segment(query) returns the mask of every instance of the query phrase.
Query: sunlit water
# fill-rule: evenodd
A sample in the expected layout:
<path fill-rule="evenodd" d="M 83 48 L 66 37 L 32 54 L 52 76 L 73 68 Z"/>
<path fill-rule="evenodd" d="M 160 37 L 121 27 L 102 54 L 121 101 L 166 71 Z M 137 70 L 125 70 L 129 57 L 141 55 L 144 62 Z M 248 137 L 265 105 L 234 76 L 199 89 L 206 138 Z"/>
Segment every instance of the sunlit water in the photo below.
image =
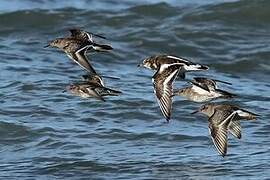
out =
<path fill-rule="evenodd" d="M 1 178 L 28 179 L 177 179 L 211 179 L 222 178 L 245 179 L 266 179 L 270 177 L 269 165 L 270 157 L 269 128 L 270 87 L 269 83 L 270 59 L 270 1 L 220 1 L 177 1 L 173 0 L 166 3 L 158 1 L 83 1 L 24 1 L 14 0 L 0 2 L 0 95 L 1 99 L 0 122 L 0 142 Z M 195 75 L 211 77 L 231 82 L 234 86 L 221 86 L 239 96 L 230 102 L 262 115 L 255 121 L 242 123 L 243 138 L 239 140 L 229 137 L 228 157 L 223 158 L 218 155 L 208 135 L 207 117 L 189 114 L 201 105 L 178 97 L 174 98 L 172 119 L 170 123 L 166 123 L 160 112 L 154 96 L 151 80 L 152 72 L 146 69 L 140 69 L 135 66 L 146 57 L 162 53 L 172 54 L 185 57 L 197 62 L 211 66 L 209 72 L 191 73 L 187 74 L 187 81 Z M 42 48 L 48 41 L 57 37 L 68 35 L 67 28 L 78 27 L 94 32 L 105 34 L 114 49 L 113 53 L 94 54 L 89 57 L 96 70 L 103 75 L 120 77 L 120 80 L 105 79 L 107 86 L 124 91 L 121 96 L 107 98 L 105 103 L 91 99 L 84 99 L 62 92 L 67 84 L 78 80 L 84 72 L 61 52 Z M 187 83 L 179 81 L 174 84 L 176 88 L 184 87 Z"/>

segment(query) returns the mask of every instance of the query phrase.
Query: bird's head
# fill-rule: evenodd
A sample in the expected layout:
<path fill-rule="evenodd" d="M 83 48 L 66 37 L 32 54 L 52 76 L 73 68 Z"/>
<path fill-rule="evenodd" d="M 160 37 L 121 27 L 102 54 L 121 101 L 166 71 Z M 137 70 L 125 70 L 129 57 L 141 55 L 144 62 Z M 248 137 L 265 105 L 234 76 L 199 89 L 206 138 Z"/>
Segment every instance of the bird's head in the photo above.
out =
<path fill-rule="evenodd" d="M 186 92 L 185 88 L 183 88 L 178 90 L 173 94 L 175 94 L 181 96 L 183 96 Z"/>
<path fill-rule="evenodd" d="M 63 43 L 62 39 L 58 38 L 60 39 L 56 39 L 51 41 L 45 46 L 43 47 L 45 48 L 50 47 L 63 48 L 64 47 L 64 43 Z"/>
<path fill-rule="evenodd" d="M 154 59 L 151 57 L 144 59 L 142 63 L 143 64 L 139 64 L 138 67 L 144 67 L 150 69 L 158 69 L 157 65 L 156 64 L 155 62 L 154 64 Z"/>
<path fill-rule="evenodd" d="M 73 84 L 69 84 L 71 85 L 66 86 L 66 91 L 73 92 L 74 92 L 79 88 L 75 85 Z"/>
<path fill-rule="evenodd" d="M 205 104 L 203 105 L 197 110 L 190 114 L 194 114 L 198 112 L 199 112 L 206 115 L 206 116 L 211 117 L 214 113 L 215 109 L 214 108 L 214 104 L 210 103 L 209 104 Z"/>

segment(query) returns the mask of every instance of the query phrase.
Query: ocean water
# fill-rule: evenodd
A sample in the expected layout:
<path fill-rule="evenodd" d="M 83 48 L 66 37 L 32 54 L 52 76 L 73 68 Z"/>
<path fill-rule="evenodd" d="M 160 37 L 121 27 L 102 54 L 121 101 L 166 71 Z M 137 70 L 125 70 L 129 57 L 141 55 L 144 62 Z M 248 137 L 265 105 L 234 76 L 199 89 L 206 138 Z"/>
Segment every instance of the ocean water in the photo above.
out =
<path fill-rule="evenodd" d="M 217 0 L 206 1 L 172 0 L 166 2 L 151 0 L 127 1 L 107 0 L 95 1 L 77 0 L 67 2 L 52 0 L 8 0 L 2 0 L 0 4 L 0 158 L 0 179 L 7 179 L 219 179 L 270 179 L 270 173 L 270 112 L 270 10 L 270 1 L 266 0 L 225 1 Z M 228 155 L 224 158 L 218 155 L 208 134 L 207 118 L 201 115 L 189 115 L 202 104 L 190 102 L 180 97 L 174 98 L 171 123 L 166 123 L 160 111 L 154 96 L 151 80 L 152 72 L 146 69 L 137 68 L 137 64 L 149 56 L 163 53 L 181 56 L 210 67 L 210 71 L 186 74 L 189 81 L 194 76 L 212 77 L 233 83 L 232 87 L 223 84 L 222 88 L 239 95 L 230 102 L 261 115 L 255 122 L 242 122 L 242 140 L 237 140 L 229 136 Z M 105 83 L 110 87 L 123 91 L 122 96 L 106 98 L 106 103 L 90 99 L 84 99 L 62 92 L 68 84 L 78 80 L 85 72 L 67 58 L 63 53 L 56 50 L 43 48 L 49 40 L 68 35 L 68 28 L 78 27 L 92 32 L 104 34 L 115 50 L 110 53 L 97 53 L 89 56 L 94 67 L 100 74 L 119 77 L 121 80 L 105 79 Z M 180 88 L 186 85 L 187 81 L 177 81 L 174 88 Z"/>

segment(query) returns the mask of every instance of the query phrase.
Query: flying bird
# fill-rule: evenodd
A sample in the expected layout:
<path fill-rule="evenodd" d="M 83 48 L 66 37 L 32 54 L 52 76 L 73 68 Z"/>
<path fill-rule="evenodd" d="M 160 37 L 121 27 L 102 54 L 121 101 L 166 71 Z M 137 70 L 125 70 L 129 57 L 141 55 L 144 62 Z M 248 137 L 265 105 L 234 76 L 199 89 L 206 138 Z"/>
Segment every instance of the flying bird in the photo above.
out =
<path fill-rule="evenodd" d="M 122 91 L 114 90 L 112 89 L 104 86 L 104 83 L 101 78 L 97 75 L 92 75 L 92 77 L 88 76 L 88 80 L 79 83 L 73 84 L 67 86 L 66 89 L 68 91 L 72 94 L 85 98 L 93 97 L 99 100 L 104 101 L 105 101 L 104 96 L 117 96 L 122 93 L 120 92 Z"/>
<path fill-rule="evenodd" d="M 209 69 L 208 66 L 203 65 L 196 63 L 194 63 L 186 59 L 179 57 L 168 55 L 156 55 L 147 58 L 143 60 L 142 64 L 139 64 L 138 67 L 144 67 L 153 70 L 158 70 L 161 65 L 165 64 L 169 65 L 170 64 L 177 64 L 182 66 L 179 66 L 179 71 L 178 76 L 182 78 L 183 80 L 185 77 L 185 72 L 196 71 L 207 70 Z"/>
<path fill-rule="evenodd" d="M 179 95 L 177 96 L 182 96 L 192 101 L 197 102 L 204 102 L 213 100 L 219 98 L 232 98 L 236 96 L 236 95 L 233 94 L 223 90 L 217 88 L 216 82 L 220 82 L 230 85 L 232 84 L 230 83 L 218 80 L 210 79 L 199 77 L 195 77 L 191 82 L 191 86 L 182 88 L 178 90 L 175 91 L 173 95 L 174 96 Z"/>
<path fill-rule="evenodd" d="M 208 124 L 209 132 L 211 136 L 213 142 L 219 154 L 224 157 L 227 153 L 227 146 L 228 136 L 227 138 L 228 131 L 234 136 L 239 139 L 241 138 L 241 129 L 240 120 L 246 119 L 247 120 L 255 120 L 259 115 L 253 113 L 243 109 L 235 105 L 229 104 L 219 104 L 210 103 L 203 105 L 196 111 L 191 114 L 193 114 L 199 112 L 203 113 L 204 114 L 208 117 Z"/>

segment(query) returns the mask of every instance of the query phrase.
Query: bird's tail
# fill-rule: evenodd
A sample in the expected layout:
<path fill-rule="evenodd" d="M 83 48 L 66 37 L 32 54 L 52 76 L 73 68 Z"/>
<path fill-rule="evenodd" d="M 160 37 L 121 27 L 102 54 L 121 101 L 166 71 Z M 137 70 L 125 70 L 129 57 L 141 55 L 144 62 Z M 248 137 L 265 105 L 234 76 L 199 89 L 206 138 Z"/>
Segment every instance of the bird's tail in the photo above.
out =
<path fill-rule="evenodd" d="M 239 116 L 244 118 L 248 120 L 256 120 L 257 117 L 261 115 L 256 114 L 246 110 L 242 109 L 240 109 L 239 111 L 238 109 L 238 114 Z"/>
<path fill-rule="evenodd" d="M 94 50 L 99 51 L 109 51 L 113 49 L 110 45 L 100 44 L 94 43 L 92 46 Z"/>
<path fill-rule="evenodd" d="M 228 98 L 233 98 L 237 96 L 238 95 L 233 94 L 223 90 L 217 89 L 216 88 L 216 92 L 217 92 L 223 96 L 221 97 Z"/>
<path fill-rule="evenodd" d="M 106 95 L 111 96 L 117 96 L 123 92 L 116 90 L 110 88 L 104 87 L 104 91 L 105 90 L 102 94 L 102 96 L 108 96 Z"/>

